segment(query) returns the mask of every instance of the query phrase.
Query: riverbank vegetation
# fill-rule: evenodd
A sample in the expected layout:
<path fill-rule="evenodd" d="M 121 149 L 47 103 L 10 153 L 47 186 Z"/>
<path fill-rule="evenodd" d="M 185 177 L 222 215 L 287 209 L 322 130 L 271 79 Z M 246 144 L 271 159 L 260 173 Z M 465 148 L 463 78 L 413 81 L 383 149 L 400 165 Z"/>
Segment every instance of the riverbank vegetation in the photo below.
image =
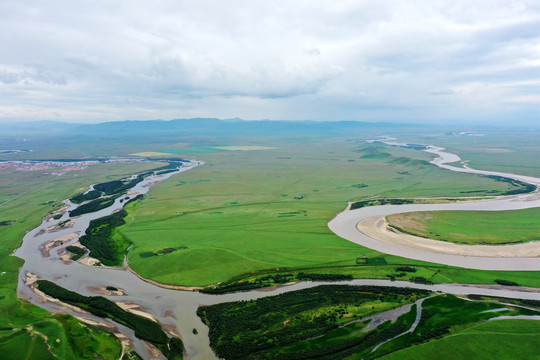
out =
<path fill-rule="evenodd" d="M 350 209 L 352 210 L 370 206 L 387 205 L 395 205 L 412 204 L 416 202 L 412 199 L 389 199 L 383 198 L 381 199 L 367 200 L 355 202 L 351 204 Z"/>
<path fill-rule="evenodd" d="M 102 194 L 102 192 L 97 190 L 90 190 L 90 191 L 83 193 L 80 194 L 70 198 L 69 200 L 73 203 L 75 204 L 79 204 L 85 201 L 92 200 L 99 198 Z"/>
<path fill-rule="evenodd" d="M 8 354 L 13 359 L 86 359 L 98 357 L 104 359 L 117 359 L 121 350 L 120 342 L 107 331 L 85 324 L 70 316 L 53 314 L 18 298 L 16 290 L 19 274 L 23 261 L 15 256 L 10 256 L 20 244 L 25 233 L 41 223 L 42 217 L 57 210 L 62 205 L 61 200 L 83 192 L 89 184 L 128 175 L 156 167 L 155 163 L 104 164 L 65 174 L 59 177 L 46 171 L 34 171 L 30 177 L 27 172 L 5 169 L 1 170 L 0 183 L 0 199 L 2 215 L 9 219 L 18 219 L 9 226 L 0 227 L 0 293 L 0 354 Z"/>
<path fill-rule="evenodd" d="M 311 342 L 303 349 L 297 348 L 292 352 L 285 351 L 282 347 L 307 341 L 337 330 L 340 326 L 375 313 L 388 310 L 414 301 L 428 295 L 428 291 L 403 288 L 391 288 L 371 286 L 322 286 L 251 301 L 219 304 L 198 309 L 198 314 L 210 328 L 210 340 L 213 348 L 218 356 L 227 359 L 296 359 L 311 358 L 315 355 L 327 359 L 339 359 L 361 348 L 366 349 L 407 329 L 406 324 L 397 324 L 382 328 L 355 339 L 348 336 L 350 330 L 360 335 L 365 324 L 357 323 L 346 330 L 344 334 L 336 333 L 331 336 L 332 340 L 325 339 Z M 413 316 L 408 325 L 412 325 Z"/>
<path fill-rule="evenodd" d="M 166 355 L 170 352 L 172 356 L 167 356 L 170 360 L 182 355 L 183 349 L 182 341 L 176 338 L 170 339 L 158 323 L 145 317 L 131 313 L 121 308 L 113 302 L 101 296 L 95 296 L 87 297 L 68 290 L 46 280 L 38 280 L 35 285 L 37 289 L 48 295 L 68 304 L 74 305 L 99 317 L 108 318 L 126 326 L 134 330 L 136 337 L 150 342 L 155 345 Z"/>
<path fill-rule="evenodd" d="M 106 195 L 120 194 L 132 188 L 144 180 L 144 177 L 150 175 L 154 171 L 139 174 L 134 178 L 130 178 L 122 180 L 117 180 L 101 183 L 94 185 L 94 189 L 102 192 Z"/>
<path fill-rule="evenodd" d="M 123 257 L 119 248 L 121 248 L 121 244 L 117 244 L 113 241 L 112 236 L 116 228 L 126 223 L 123 218 L 127 216 L 127 212 L 123 209 L 106 217 L 99 218 L 91 221 L 84 235 L 79 238 L 80 243 L 90 250 L 89 256 L 99 260 L 105 265 L 109 266 L 122 265 Z"/>
<path fill-rule="evenodd" d="M 103 264 L 109 266 L 119 266 L 123 264 L 124 258 L 131 243 L 118 233 L 118 228 L 126 224 L 126 220 L 129 216 L 129 211 L 133 211 L 136 206 L 137 202 L 143 199 L 143 195 L 142 194 L 130 199 L 124 204 L 124 208 L 110 215 L 106 216 L 90 221 L 88 228 L 85 231 L 85 235 L 80 237 L 79 242 L 91 251 L 89 256 L 99 260 Z"/>
<path fill-rule="evenodd" d="M 72 254 L 71 256 L 71 260 L 76 261 L 86 254 L 86 250 L 80 247 L 74 246 L 68 246 L 67 248 L 66 246 L 66 250 Z"/>
<path fill-rule="evenodd" d="M 399 288 L 339 286 L 320 286 L 312 289 L 302 290 L 262 299 L 222 304 L 199 308 L 198 315 L 209 325 L 211 345 L 219 356 L 225 359 L 359 359 L 399 359 L 393 354 L 420 352 L 419 359 L 429 359 L 428 353 L 422 350 L 426 345 L 440 342 L 457 336 L 458 342 L 452 340 L 455 354 L 465 355 L 458 348 L 458 343 L 467 341 L 468 329 L 498 316 L 539 315 L 540 311 L 513 306 L 512 302 L 523 305 L 521 300 L 471 296 L 467 299 L 445 294 L 428 297 L 419 308 L 414 306 L 412 311 L 403 315 L 394 323 L 384 322 L 373 331 L 366 330 L 368 321 L 351 321 L 372 313 L 378 313 L 384 310 L 384 304 L 391 308 L 429 295 L 424 291 Z M 418 324 L 413 332 L 405 333 L 415 323 L 416 311 L 420 311 Z M 504 347 L 510 343 L 505 340 L 501 354 L 510 355 Z M 374 347 L 400 334 L 400 336 L 376 348 Z M 432 352 L 437 347 L 429 345 Z"/>
<path fill-rule="evenodd" d="M 81 205 L 74 209 L 69 212 L 69 217 L 73 217 L 81 215 L 98 211 L 111 206 L 120 195 L 116 195 L 97 199 Z"/>
<path fill-rule="evenodd" d="M 495 175 L 486 175 L 486 177 L 499 181 L 508 183 L 516 187 L 516 189 L 507 190 L 502 195 L 514 195 L 528 193 L 535 191 L 538 188 L 535 185 L 518 180 L 506 177 Z"/>
<path fill-rule="evenodd" d="M 366 263 L 357 263 L 356 265 L 319 267 L 274 269 L 257 271 L 239 275 L 221 283 L 203 288 L 202 292 L 220 294 L 274 286 L 291 282 L 298 281 L 297 274 L 302 273 L 316 273 L 328 275 L 334 274 L 338 277 L 345 275 L 360 279 L 381 279 L 400 280 L 430 284 L 453 283 L 490 284 L 500 284 L 496 281 L 504 277 L 504 280 L 524 286 L 540 287 L 540 280 L 534 271 L 514 271 L 510 272 L 464 269 L 437 264 L 433 264 L 397 258 L 402 263 L 390 264 L 378 261 L 382 258 L 367 258 L 359 258 Z"/>
<path fill-rule="evenodd" d="M 242 291 L 246 291 L 254 289 L 267 287 L 299 281 L 344 281 L 353 279 L 353 275 L 312 273 L 297 272 L 293 273 L 280 273 L 257 277 L 253 280 L 241 281 L 230 281 L 207 287 L 200 290 L 200 292 L 212 294 L 222 294 Z"/>
<path fill-rule="evenodd" d="M 537 220 L 540 216 L 540 208 L 504 211 L 439 211 L 406 213 L 391 215 L 387 217 L 389 225 L 401 231 L 412 235 L 461 244 L 474 245 L 496 245 L 513 244 L 540 240 L 540 224 Z"/>

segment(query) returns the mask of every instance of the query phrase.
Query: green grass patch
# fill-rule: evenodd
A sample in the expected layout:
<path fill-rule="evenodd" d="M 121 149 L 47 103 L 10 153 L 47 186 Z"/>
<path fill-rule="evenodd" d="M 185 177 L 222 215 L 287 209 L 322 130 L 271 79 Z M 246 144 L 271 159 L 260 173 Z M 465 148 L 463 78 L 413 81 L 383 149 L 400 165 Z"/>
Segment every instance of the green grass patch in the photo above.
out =
<path fill-rule="evenodd" d="M 494 245 L 520 243 L 540 240 L 540 223 L 538 219 L 540 215 L 540 208 L 505 211 L 442 211 L 422 212 L 399 214 L 388 216 L 387 219 L 390 225 L 409 234 L 444 241 L 462 244 L 479 245 L 477 244 Z"/>
<path fill-rule="evenodd" d="M 13 355 L 22 359 L 35 360 L 50 358 L 51 354 L 48 349 L 44 337 L 34 334 L 33 336 L 28 330 L 24 329 L 15 332 L 9 336 L 0 339 L 0 351 L 5 355 L 13 354 Z"/>
<path fill-rule="evenodd" d="M 533 359 L 539 358 L 536 354 L 540 353 L 540 343 L 537 339 L 540 335 L 540 322 L 532 320 L 517 320 L 499 320 L 476 324 L 456 334 L 423 344 L 401 350 L 381 358 L 385 360 L 408 360 L 431 359 L 435 356 L 441 360 L 468 359 L 483 359 L 487 360 L 496 359 L 500 360 Z"/>
<path fill-rule="evenodd" d="M 360 145 L 332 139 L 327 139 L 317 143 L 287 143 L 287 147 L 274 144 L 277 149 L 270 151 L 228 152 L 200 154 L 206 164 L 155 186 L 135 213 L 135 219 L 118 231 L 135 245 L 127 256 L 130 266 L 143 277 L 167 284 L 203 286 L 229 280 L 241 274 L 270 269 L 346 266 L 355 265 L 357 258 L 390 258 L 375 251 L 353 244 L 334 235 L 327 227 L 327 222 L 338 212 L 344 209 L 348 201 L 364 201 L 374 197 L 392 199 L 407 199 L 411 197 L 459 197 L 460 191 L 472 189 L 506 191 L 511 185 L 475 175 L 453 173 L 430 165 L 392 163 L 388 160 L 403 157 L 410 157 L 422 160 L 429 159 L 429 155 L 414 150 L 380 146 L 392 157 L 382 160 L 364 159 L 355 151 Z M 165 256 L 149 256 L 163 249 L 187 246 L 186 250 L 176 251 Z M 351 184 L 364 184 L 368 187 L 352 187 Z M 402 262 L 405 266 L 411 262 L 403 258 Z M 401 181 L 394 181 L 398 177 L 406 177 Z M 407 171 L 410 175 L 399 174 Z"/>
<path fill-rule="evenodd" d="M 514 315 L 535 313 L 534 311 L 506 305 L 502 305 L 496 302 L 476 301 L 472 301 L 451 295 L 447 294 L 436 296 L 424 301 L 420 322 L 415 331 L 384 345 L 373 355 L 379 357 L 383 355 L 400 350 L 414 345 L 454 336 L 471 327 L 483 321 L 502 315 Z M 495 312 L 490 312 L 493 310 L 499 310 Z"/>

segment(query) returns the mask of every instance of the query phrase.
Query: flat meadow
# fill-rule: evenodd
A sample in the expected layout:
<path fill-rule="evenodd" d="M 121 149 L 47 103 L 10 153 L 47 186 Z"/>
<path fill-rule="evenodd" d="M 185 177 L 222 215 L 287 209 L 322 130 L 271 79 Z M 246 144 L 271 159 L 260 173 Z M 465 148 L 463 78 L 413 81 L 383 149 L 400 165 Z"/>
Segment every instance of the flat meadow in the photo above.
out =
<path fill-rule="evenodd" d="M 176 176 L 152 189 L 135 213 L 134 219 L 120 232 L 135 245 L 128 255 L 130 266 L 143 277 L 168 284 L 202 286 L 224 281 L 241 274 L 269 269 L 348 266 L 356 264 L 356 259 L 364 256 L 379 257 L 383 255 L 337 237 L 326 226 L 327 222 L 352 201 L 374 198 L 447 197 L 469 196 L 467 191 L 477 191 L 474 195 L 488 194 L 493 195 L 508 189 L 510 185 L 483 177 L 446 171 L 428 163 L 430 155 L 421 151 L 367 143 L 361 139 L 331 138 L 320 138 L 310 141 L 273 141 L 258 144 L 275 149 L 252 151 L 232 151 L 192 154 L 192 158 L 205 161 L 205 165 Z M 389 263 L 409 263 L 403 259 L 385 256 Z M 177 247 L 184 248 L 164 254 L 162 250 Z"/>
<path fill-rule="evenodd" d="M 497 245 L 527 242 L 540 240 L 540 224 L 537 220 L 540 215 L 540 208 L 490 212 L 486 211 L 446 211 L 405 213 L 388 216 L 387 219 L 390 224 L 410 234 L 442 241 L 472 245 Z"/>

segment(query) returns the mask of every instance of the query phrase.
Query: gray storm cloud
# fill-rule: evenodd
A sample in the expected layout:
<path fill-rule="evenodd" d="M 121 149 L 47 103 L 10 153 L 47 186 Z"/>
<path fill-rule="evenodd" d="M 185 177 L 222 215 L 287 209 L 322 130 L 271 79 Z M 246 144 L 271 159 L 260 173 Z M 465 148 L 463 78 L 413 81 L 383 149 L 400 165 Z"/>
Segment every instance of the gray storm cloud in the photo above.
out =
<path fill-rule="evenodd" d="M 289 119 L 338 120 L 442 121 L 446 119 L 505 121 L 513 118 L 533 123 L 540 107 L 540 10 L 537 1 L 342 1 L 334 3 L 323 1 L 140 1 L 118 2 L 84 1 L 3 1 L 0 6 L 0 119 L 55 119 L 85 121 L 192 117 L 196 116 Z"/>

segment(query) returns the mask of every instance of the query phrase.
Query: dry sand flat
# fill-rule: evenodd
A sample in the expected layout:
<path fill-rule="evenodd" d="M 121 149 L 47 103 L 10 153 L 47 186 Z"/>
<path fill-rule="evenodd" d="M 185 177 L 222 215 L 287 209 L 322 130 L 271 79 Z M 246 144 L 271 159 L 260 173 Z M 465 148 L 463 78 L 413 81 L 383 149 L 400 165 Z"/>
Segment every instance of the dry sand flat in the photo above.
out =
<path fill-rule="evenodd" d="M 438 253 L 465 256 L 492 257 L 540 257 L 540 242 L 531 242 L 519 244 L 507 245 L 462 245 L 415 236 L 399 232 L 389 227 L 384 216 L 377 216 L 365 219 L 359 222 L 356 227 L 362 233 L 376 240 L 381 241 L 395 245 L 407 247 L 413 249 L 426 250 Z"/>
<path fill-rule="evenodd" d="M 43 257 L 50 257 L 50 250 L 55 247 L 57 247 L 61 245 L 65 242 L 72 240 L 77 237 L 78 237 L 79 233 L 77 232 L 78 233 L 74 233 L 58 237 L 44 244 L 39 248 Z"/>

